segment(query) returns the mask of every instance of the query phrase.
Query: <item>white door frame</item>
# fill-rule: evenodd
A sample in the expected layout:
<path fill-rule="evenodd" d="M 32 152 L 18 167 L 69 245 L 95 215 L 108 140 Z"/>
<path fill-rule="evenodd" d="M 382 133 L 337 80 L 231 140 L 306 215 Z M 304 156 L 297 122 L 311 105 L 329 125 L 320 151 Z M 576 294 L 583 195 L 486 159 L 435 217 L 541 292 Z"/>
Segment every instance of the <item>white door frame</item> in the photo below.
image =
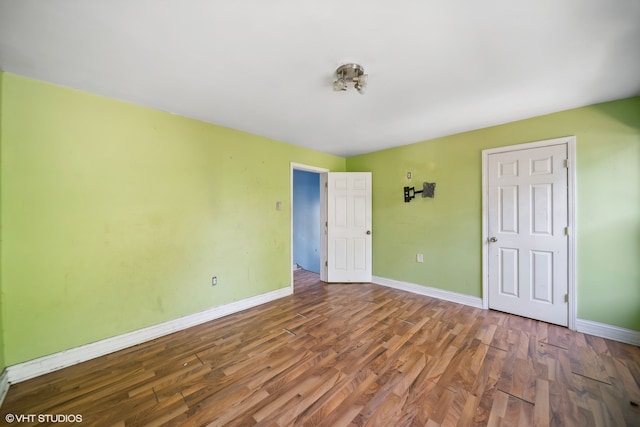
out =
<path fill-rule="evenodd" d="M 318 173 L 325 173 L 331 171 L 328 169 L 299 163 L 291 162 L 290 165 L 290 242 L 290 260 L 289 264 L 290 274 L 290 283 L 291 291 L 293 292 L 294 283 L 293 260 L 294 255 L 293 248 L 293 190 L 294 170 L 299 170 Z M 324 239 L 324 249 L 323 246 L 323 240 L 321 234 L 321 256 L 320 260 L 321 264 L 320 269 L 322 273 L 323 269 L 326 260 L 326 239 Z M 326 198 L 323 199 L 321 191 L 320 203 L 321 215 L 321 222 L 323 217 L 322 212 L 326 212 Z M 317 225 L 321 228 L 321 223 Z M 325 230 L 322 227 L 321 230 Z"/>
<path fill-rule="evenodd" d="M 576 330 L 577 297 L 576 280 L 576 232 L 577 228 L 576 215 L 576 142 L 575 135 L 553 139 L 482 150 L 482 272 L 482 302 L 484 310 L 489 308 L 488 251 L 488 208 L 488 159 L 489 155 L 498 153 L 563 144 L 567 146 L 568 162 L 568 180 L 567 184 L 569 239 L 568 246 L 568 329 Z"/>

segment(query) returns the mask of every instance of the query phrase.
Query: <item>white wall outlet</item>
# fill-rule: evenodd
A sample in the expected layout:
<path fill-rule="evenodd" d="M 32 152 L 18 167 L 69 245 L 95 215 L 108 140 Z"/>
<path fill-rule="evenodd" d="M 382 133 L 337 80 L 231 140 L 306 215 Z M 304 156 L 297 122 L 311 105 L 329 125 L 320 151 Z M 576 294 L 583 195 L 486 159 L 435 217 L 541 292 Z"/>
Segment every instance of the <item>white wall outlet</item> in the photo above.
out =
<path fill-rule="evenodd" d="M 280 201 L 276 201 L 276 210 L 279 211 L 282 209 L 282 202 Z"/>
<path fill-rule="evenodd" d="M 416 256 L 416 260 L 418 263 L 422 263 L 424 262 L 423 255 L 422 253 L 418 253 Z"/>
<path fill-rule="evenodd" d="M 211 281 L 211 285 L 214 286 L 218 285 L 217 284 L 217 276 L 213 276 Z"/>
<path fill-rule="evenodd" d="M 406 176 L 408 177 L 406 178 L 410 180 L 412 177 L 412 173 L 409 171 Z"/>

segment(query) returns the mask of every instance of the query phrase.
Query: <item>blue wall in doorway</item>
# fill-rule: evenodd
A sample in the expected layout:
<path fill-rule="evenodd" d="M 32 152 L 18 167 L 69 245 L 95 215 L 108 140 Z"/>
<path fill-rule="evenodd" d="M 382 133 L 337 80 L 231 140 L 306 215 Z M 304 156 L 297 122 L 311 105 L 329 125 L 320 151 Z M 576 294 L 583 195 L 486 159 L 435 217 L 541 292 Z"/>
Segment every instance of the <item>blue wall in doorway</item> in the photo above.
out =
<path fill-rule="evenodd" d="M 319 185 L 320 177 L 319 173 L 298 170 L 294 170 L 293 183 L 293 261 L 306 270 L 318 273 L 320 272 L 320 190 Z"/>

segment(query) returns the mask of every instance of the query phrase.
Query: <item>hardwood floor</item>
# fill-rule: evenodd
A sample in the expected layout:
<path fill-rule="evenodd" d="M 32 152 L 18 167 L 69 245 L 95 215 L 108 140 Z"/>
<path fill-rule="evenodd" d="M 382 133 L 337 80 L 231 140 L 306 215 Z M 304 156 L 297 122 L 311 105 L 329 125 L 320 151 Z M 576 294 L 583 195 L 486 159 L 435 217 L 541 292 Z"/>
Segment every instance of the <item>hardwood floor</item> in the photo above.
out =
<path fill-rule="evenodd" d="M 82 424 L 55 423 L 51 425 L 132 426 L 178 425 L 183 426 L 366 426 L 640 426 L 640 348 L 578 333 L 552 325 L 502 313 L 477 309 L 370 284 L 324 284 L 312 273 L 297 270 L 294 295 L 69 368 L 11 386 L 0 413 L 4 422 L 5 414 L 81 414 Z M 35 423 L 12 423 L 21 426 Z"/>

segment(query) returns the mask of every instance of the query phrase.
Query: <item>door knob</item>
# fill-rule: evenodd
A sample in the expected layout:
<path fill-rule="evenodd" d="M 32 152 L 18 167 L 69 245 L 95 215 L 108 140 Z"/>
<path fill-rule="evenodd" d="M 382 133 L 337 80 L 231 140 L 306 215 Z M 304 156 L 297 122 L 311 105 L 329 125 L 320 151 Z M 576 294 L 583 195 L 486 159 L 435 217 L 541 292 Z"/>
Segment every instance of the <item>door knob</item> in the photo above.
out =
<path fill-rule="evenodd" d="M 489 241 L 493 243 L 497 242 L 499 240 L 495 237 L 491 237 L 490 239 L 489 237 Z"/>
<path fill-rule="evenodd" d="M 367 230 L 366 233 L 367 235 L 371 235 L 371 230 Z"/>

